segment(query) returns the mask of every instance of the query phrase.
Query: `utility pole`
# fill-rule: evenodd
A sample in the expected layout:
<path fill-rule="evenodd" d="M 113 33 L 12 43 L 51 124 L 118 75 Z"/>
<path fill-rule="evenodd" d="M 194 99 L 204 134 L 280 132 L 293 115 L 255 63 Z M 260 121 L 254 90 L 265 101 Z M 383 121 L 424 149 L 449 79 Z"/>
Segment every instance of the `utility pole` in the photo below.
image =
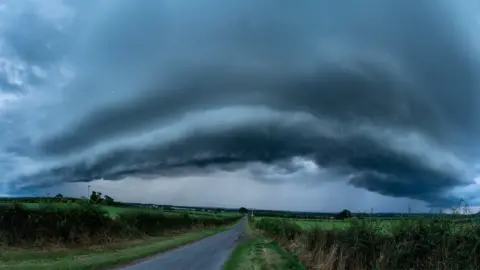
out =
<path fill-rule="evenodd" d="M 87 200 L 89 198 L 90 194 L 90 187 L 92 186 L 88 185 Z"/>

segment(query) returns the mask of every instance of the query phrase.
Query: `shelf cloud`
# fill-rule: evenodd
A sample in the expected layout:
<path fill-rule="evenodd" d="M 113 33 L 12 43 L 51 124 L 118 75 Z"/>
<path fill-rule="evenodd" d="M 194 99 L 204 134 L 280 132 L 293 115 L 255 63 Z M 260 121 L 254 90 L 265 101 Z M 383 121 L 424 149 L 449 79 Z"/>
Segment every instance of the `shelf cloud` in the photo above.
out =
<path fill-rule="evenodd" d="M 373 1 L 367 3 L 335 2 L 308 3 L 229 1 L 208 1 L 198 2 L 165 1 L 137 3 L 106 1 L 59 2 L 57 10 L 45 7 L 39 1 L 31 7 L 8 1 L 4 9 L 16 10 L 0 32 L 0 107 L 0 170 L 6 174 L 4 190 L 18 190 L 49 186 L 67 182 L 87 182 L 95 179 L 120 180 L 128 177 L 151 178 L 157 176 L 178 177 L 224 171 L 250 170 L 257 181 L 267 181 L 307 170 L 303 163 L 311 164 L 310 171 L 328 171 L 332 180 L 319 173 L 311 182 L 343 181 L 355 187 L 388 196 L 416 199 L 437 207 L 451 206 L 466 194 L 453 194 L 452 190 L 475 186 L 478 149 L 475 142 L 480 134 L 478 74 L 479 55 L 478 38 L 472 29 L 477 28 L 480 9 L 474 3 Z M 15 94 L 15 100 L 2 112 L 2 93 Z M 288 181 L 301 181 L 298 177 L 290 177 Z M 469 192 L 467 199 L 476 200 Z"/>

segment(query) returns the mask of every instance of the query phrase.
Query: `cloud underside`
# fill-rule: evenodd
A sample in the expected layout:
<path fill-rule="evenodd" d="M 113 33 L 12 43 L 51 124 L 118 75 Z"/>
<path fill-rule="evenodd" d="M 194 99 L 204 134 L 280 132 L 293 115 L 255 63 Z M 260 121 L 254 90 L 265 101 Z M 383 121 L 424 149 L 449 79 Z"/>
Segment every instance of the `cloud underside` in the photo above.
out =
<path fill-rule="evenodd" d="M 9 182 L 12 189 L 22 189 L 68 182 L 83 182 L 97 179 L 118 180 L 130 176 L 150 178 L 160 175 L 172 177 L 254 168 L 260 164 L 266 168 L 280 168 L 278 173 L 291 174 L 306 169 L 293 161 L 298 157 L 314 162 L 319 170 L 329 171 L 356 187 L 389 196 L 411 198 L 427 202 L 432 206 L 449 206 L 460 198 L 448 194 L 454 188 L 472 184 L 472 170 L 478 149 L 472 146 L 479 134 L 478 115 L 477 56 L 459 18 L 455 25 L 447 21 L 459 17 L 447 5 L 411 4 L 379 1 L 376 6 L 323 4 L 274 5 L 268 2 L 255 4 L 242 3 L 230 4 L 207 1 L 200 6 L 166 2 L 162 4 L 99 4 L 92 19 L 82 4 L 75 3 L 77 18 L 69 29 L 44 31 L 56 41 L 55 45 L 32 51 L 32 45 L 53 39 L 39 34 L 32 37 L 14 31 L 5 37 L 8 45 L 16 48 L 19 58 L 41 67 L 52 66 L 60 57 L 52 53 L 52 48 L 63 54 L 71 53 L 68 58 L 76 67 L 77 75 L 61 92 L 52 92 L 62 100 L 54 104 L 49 103 L 36 111 L 26 108 L 22 115 L 33 121 L 41 118 L 42 128 L 23 127 L 21 135 L 5 147 L 36 164 L 24 170 L 17 169 Z M 9 82 L 11 92 L 14 84 L 0 76 L 0 85 Z M 319 173 L 317 181 L 330 181 Z M 78 30 L 78 41 L 70 34 Z M 258 171 L 257 181 L 265 180 Z"/>
<path fill-rule="evenodd" d="M 254 163 L 279 166 L 288 174 L 301 169 L 292 162 L 294 157 L 304 157 L 320 166 L 348 178 L 350 184 L 389 196 L 406 197 L 428 201 L 437 204 L 450 204 L 444 193 L 454 186 L 464 184 L 459 177 L 458 167 L 449 167 L 459 162 L 444 152 L 439 152 L 415 134 L 373 126 L 360 122 L 354 125 L 342 123 L 332 119 L 320 119 L 308 113 L 275 111 L 262 107 L 243 106 L 199 111 L 183 117 L 171 124 L 143 133 L 114 139 L 107 136 L 108 143 L 100 143 L 79 154 L 82 158 L 74 157 L 72 162 L 53 167 L 45 172 L 27 177 L 20 183 L 31 183 L 40 179 L 49 184 L 58 180 L 79 181 L 89 181 L 96 179 L 120 180 L 128 176 L 151 177 L 160 175 L 181 176 L 224 170 L 233 171 L 247 167 Z M 63 142 L 59 137 L 43 146 L 50 151 L 68 150 L 70 145 L 74 151 L 78 151 L 79 142 L 71 144 L 73 138 L 68 136 Z M 416 150 L 407 149 L 415 144 Z M 320 177 L 317 181 L 330 181 Z M 438 156 L 429 157 L 429 153 Z M 118 129 L 112 134 L 119 134 Z M 88 133 L 83 135 L 92 138 Z M 82 133 L 76 130 L 77 135 Z"/>

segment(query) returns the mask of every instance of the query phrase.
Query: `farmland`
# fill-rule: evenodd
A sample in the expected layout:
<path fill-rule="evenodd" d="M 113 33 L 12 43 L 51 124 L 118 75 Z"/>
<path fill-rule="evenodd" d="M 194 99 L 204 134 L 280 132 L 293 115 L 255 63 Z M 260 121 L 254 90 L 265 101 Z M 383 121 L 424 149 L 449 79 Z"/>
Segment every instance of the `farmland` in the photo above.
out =
<path fill-rule="evenodd" d="M 289 220 L 297 224 L 303 229 L 313 229 L 317 228 L 330 229 L 342 229 L 347 228 L 350 224 L 349 222 L 341 221 L 318 220 L 304 220 L 298 219 L 300 220 Z"/>
<path fill-rule="evenodd" d="M 197 211 L 189 209 L 169 209 L 135 206 L 122 204 L 106 205 L 104 201 L 81 200 L 61 198 L 35 201 L 35 199 L 3 199 L 0 203 L 0 268 L 21 269 L 101 269 L 147 256 L 212 235 L 228 228 L 239 220 L 240 214 L 233 212 Z M 79 262 L 74 258 L 83 258 Z"/>
<path fill-rule="evenodd" d="M 346 220 L 317 220 L 295 219 L 285 219 L 296 224 L 301 228 L 305 230 L 318 229 L 328 230 L 339 229 L 347 229 L 358 220 L 354 219 Z M 367 219 L 363 222 L 367 222 L 370 226 L 374 226 L 380 231 L 387 233 L 393 230 L 398 226 L 406 224 L 416 224 L 421 219 L 408 217 L 403 219 L 387 219 L 377 218 Z M 449 220 L 453 224 L 452 228 L 456 230 L 461 230 L 468 227 L 476 226 L 480 220 L 480 219 L 476 218 L 467 218 L 451 219 L 447 219 L 443 216 L 442 220 Z"/>
<path fill-rule="evenodd" d="M 107 213 L 110 217 L 114 218 L 120 214 L 127 213 L 137 212 L 150 213 L 162 213 L 166 215 L 175 215 L 188 214 L 192 216 L 217 216 L 222 217 L 235 216 L 239 213 L 229 213 L 231 212 L 221 213 L 206 212 L 188 211 L 168 210 L 156 209 L 144 207 L 126 207 L 110 206 L 102 205 L 98 207 Z M 68 209 L 73 208 L 79 206 L 79 203 L 56 203 L 21 203 L 25 208 L 30 209 L 38 209 L 46 207 L 61 209 Z M 4 203 L 0 203 L 0 207 L 2 205 L 8 205 L 8 203 Z"/>
<path fill-rule="evenodd" d="M 392 216 L 353 214 L 345 210 L 339 213 L 284 213 L 266 212 L 266 217 L 259 214 L 250 218 L 247 231 L 248 236 L 233 254 L 225 269 L 249 269 L 257 267 L 264 269 L 318 269 L 470 269 L 480 269 L 480 262 L 476 258 L 480 257 L 480 232 L 478 215 L 411 215 L 407 214 Z M 0 268 L 17 269 L 101 269 L 147 256 L 212 235 L 227 228 L 240 218 L 238 211 L 192 207 L 150 206 L 122 203 L 90 200 L 54 199 L 36 201 L 29 199 L 13 200 L 0 202 L 0 237 L 3 247 L 0 257 Z"/>
<path fill-rule="evenodd" d="M 480 255 L 480 228 L 477 215 L 442 215 L 410 216 L 406 215 L 402 218 L 364 218 L 350 217 L 337 220 L 321 219 L 257 217 L 251 221 L 252 226 L 264 235 L 274 240 L 281 246 L 297 254 L 300 261 L 309 269 L 457 269 L 480 269 L 480 263 L 477 259 Z"/>

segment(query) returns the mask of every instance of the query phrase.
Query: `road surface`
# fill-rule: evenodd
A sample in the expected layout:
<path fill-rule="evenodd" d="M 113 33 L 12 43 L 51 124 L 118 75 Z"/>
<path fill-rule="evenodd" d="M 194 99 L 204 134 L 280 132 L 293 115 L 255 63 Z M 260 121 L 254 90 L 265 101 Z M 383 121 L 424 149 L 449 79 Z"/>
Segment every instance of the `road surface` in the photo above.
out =
<path fill-rule="evenodd" d="M 196 242 L 158 255 L 146 260 L 117 269 L 126 270 L 212 270 L 220 270 L 231 253 L 239 243 L 239 239 L 245 230 L 246 218 L 244 218 L 236 225 L 231 229 L 217 234 Z"/>

